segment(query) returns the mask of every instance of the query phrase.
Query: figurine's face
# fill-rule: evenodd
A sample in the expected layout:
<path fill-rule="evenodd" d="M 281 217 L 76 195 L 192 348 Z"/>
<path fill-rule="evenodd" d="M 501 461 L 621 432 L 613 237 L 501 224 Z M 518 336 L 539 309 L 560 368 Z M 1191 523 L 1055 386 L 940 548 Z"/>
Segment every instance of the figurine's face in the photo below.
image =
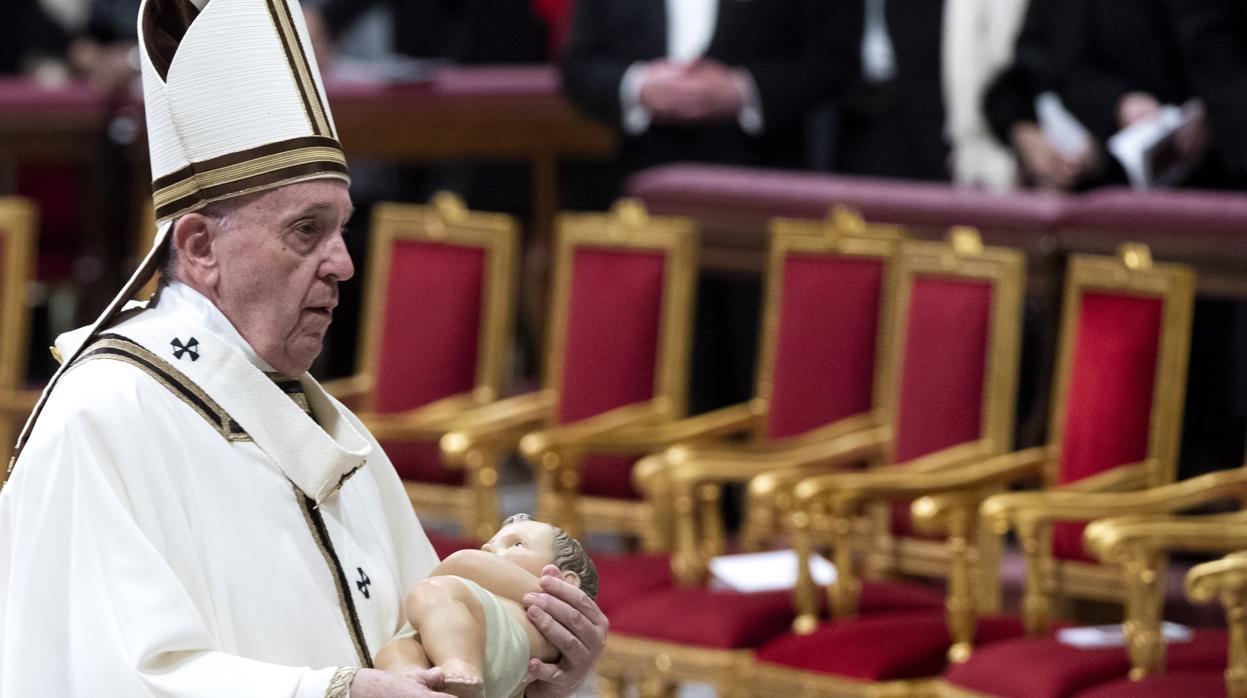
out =
<path fill-rule="evenodd" d="M 548 524 L 529 520 L 513 522 L 499 530 L 491 540 L 482 546 L 482 550 L 501 556 L 518 565 L 536 576 L 541 576 L 542 569 L 553 562 L 554 528 Z"/>

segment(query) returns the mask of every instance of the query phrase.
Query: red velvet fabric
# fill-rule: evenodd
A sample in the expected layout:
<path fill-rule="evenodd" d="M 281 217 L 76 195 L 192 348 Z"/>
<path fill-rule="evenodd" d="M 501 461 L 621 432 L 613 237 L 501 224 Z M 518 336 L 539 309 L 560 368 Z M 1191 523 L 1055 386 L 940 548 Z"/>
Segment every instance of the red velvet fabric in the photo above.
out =
<path fill-rule="evenodd" d="M 425 533 L 438 556 L 442 559 L 457 551 L 465 549 L 477 549 L 483 544 L 478 541 L 453 536 L 426 529 Z"/>
<path fill-rule="evenodd" d="M 417 241 L 401 241 L 394 244 L 388 280 L 375 391 L 375 409 L 380 412 L 392 412 L 410 409 L 446 396 L 471 390 L 475 384 L 483 297 L 485 256 L 481 248 Z"/>
<path fill-rule="evenodd" d="M 791 436 L 870 409 L 872 402 L 881 285 L 884 268 L 882 262 L 839 257 L 792 254 L 785 260 L 780 305 L 768 431 L 772 438 Z"/>
<path fill-rule="evenodd" d="M 583 247 L 574 251 L 558 417 L 559 424 L 574 422 L 617 407 L 653 398 L 664 285 L 665 256 L 660 252 L 609 250 Z"/>
<path fill-rule="evenodd" d="M 902 462 L 980 437 L 982 403 L 993 294 L 990 283 L 932 277 L 915 278 L 909 301 L 909 315 L 906 330 L 894 459 Z"/>
<path fill-rule="evenodd" d="M 1136 681 L 1127 678 L 1115 680 L 1075 694 L 1075 698 L 1161 698 L 1185 696 L 1204 698 L 1218 698 L 1228 695 L 1224 671 L 1207 671 L 1182 671 L 1163 674 Z"/>
<path fill-rule="evenodd" d="M 438 443 L 430 441 L 382 441 L 382 447 L 402 479 L 427 483 L 462 486 L 465 481 L 465 471 L 446 468 L 441 461 Z"/>
<path fill-rule="evenodd" d="M 83 231 L 89 227 L 82 220 L 91 191 L 82 169 L 66 163 L 25 163 L 19 165 L 16 172 L 17 194 L 32 199 L 38 205 L 39 221 L 35 275 L 38 280 L 55 282 L 74 279 L 76 261 L 82 253 Z"/>
<path fill-rule="evenodd" d="M 642 553 L 640 554 L 614 555 L 591 554 L 599 579 L 599 591 L 596 601 L 600 609 L 610 617 L 618 610 L 643 599 L 652 592 L 674 588 L 674 578 L 671 570 L 670 557 L 667 553 Z"/>
<path fill-rule="evenodd" d="M 967 662 L 950 666 L 944 678 L 953 685 L 989 694 L 1019 698 L 1064 698 L 1094 686 L 1127 677 L 1130 665 L 1125 648 L 1081 649 L 1061 643 L 1053 636 L 1021 638 L 993 643 L 976 649 Z M 1195 631 L 1192 642 L 1171 644 L 1166 648 L 1167 667 L 1171 670 L 1216 670 L 1224 668 L 1226 661 L 1226 634 L 1218 630 Z"/>
<path fill-rule="evenodd" d="M 951 641 L 947 629 L 945 613 L 937 607 L 927 610 L 910 610 L 896 609 L 891 612 L 870 614 L 864 606 L 856 618 L 825 623 L 811 635 L 784 635 L 758 649 L 756 656 L 758 662 L 780 665 L 800 670 L 866 681 L 884 681 L 938 675 L 944 668 Z M 1022 633 L 1020 622 L 1004 619 L 985 619 L 978 624 L 976 642 L 990 643 Z"/>
<path fill-rule="evenodd" d="M 747 593 L 699 588 L 675 588 L 665 591 L 652 592 L 616 610 L 611 616 L 611 633 L 646 638 L 659 641 L 721 649 L 736 649 L 754 647 L 786 631 L 794 618 L 791 591 Z"/>
<path fill-rule="evenodd" d="M 581 463 L 581 482 L 580 491 L 585 495 L 625 499 L 640 499 L 642 495 L 634 489 L 631 479 L 632 466 L 643 454 L 635 455 L 601 455 L 584 457 Z"/>
<path fill-rule="evenodd" d="M 1161 299 L 1087 292 L 1082 298 L 1071 371 L 1061 450 L 1060 483 L 1074 482 L 1117 466 L 1143 460 L 1148 455 L 1148 439 L 1163 306 Z M 1082 523 L 1062 523 L 1054 526 L 1054 553 L 1058 558 L 1094 561 L 1082 549 Z"/>

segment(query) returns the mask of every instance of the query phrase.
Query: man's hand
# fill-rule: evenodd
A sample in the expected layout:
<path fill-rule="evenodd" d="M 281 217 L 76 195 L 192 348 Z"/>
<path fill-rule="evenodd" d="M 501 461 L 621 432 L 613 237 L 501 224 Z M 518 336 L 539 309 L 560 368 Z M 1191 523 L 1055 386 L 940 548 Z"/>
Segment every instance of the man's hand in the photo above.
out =
<path fill-rule="evenodd" d="M 1137 91 L 1125 94 L 1119 101 L 1117 109 L 1118 125 L 1123 129 L 1143 120 L 1155 118 L 1159 115 L 1160 105 L 1156 98 L 1149 93 Z"/>
<path fill-rule="evenodd" d="M 548 564 L 542 571 L 540 582 L 543 593 L 528 594 L 524 597 L 528 618 L 561 653 L 558 663 L 548 664 L 534 658 L 529 661 L 529 677 L 535 681 L 526 689 L 526 698 L 560 698 L 571 695 L 592 670 L 604 646 L 608 625 L 607 619 L 594 602 L 582 591 L 559 577 L 559 568 Z"/>
<path fill-rule="evenodd" d="M 740 111 L 744 98 L 742 79 L 731 69 L 716 61 L 701 59 L 685 65 L 662 61 L 654 61 L 647 65 L 639 96 L 641 102 L 657 122 L 697 122 L 731 120 Z"/>
<path fill-rule="evenodd" d="M 373 669 L 361 669 L 356 672 L 350 687 L 351 698 L 455 698 L 451 695 L 434 690 L 442 684 L 443 679 L 442 670 L 436 667 L 431 669 L 421 669 L 392 672 Z"/>
<path fill-rule="evenodd" d="M 1089 144 L 1082 157 L 1070 158 L 1063 155 L 1047 138 L 1040 128 L 1032 122 L 1016 124 L 1011 131 L 1011 140 L 1023 170 L 1028 178 L 1040 189 L 1065 190 L 1071 189 L 1079 180 L 1090 172 L 1094 165 L 1093 146 Z"/>

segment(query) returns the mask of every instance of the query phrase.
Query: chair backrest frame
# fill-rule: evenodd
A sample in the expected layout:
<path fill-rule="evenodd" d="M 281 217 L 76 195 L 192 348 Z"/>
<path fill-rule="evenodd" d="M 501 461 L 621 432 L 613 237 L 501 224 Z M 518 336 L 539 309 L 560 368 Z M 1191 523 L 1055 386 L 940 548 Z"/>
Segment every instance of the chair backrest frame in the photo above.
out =
<path fill-rule="evenodd" d="M 907 346 L 911 296 L 916 278 L 920 276 L 971 282 L 986 282 L 993 286 L 983 381 L 978 446 L 971 450 L 984 455 L 1007 452 L 1012 446 L 1020 348 L 1022 308 L 1026 270 L 1024 253 L 1016 249 L 982 246 L 976 231 L 954 228 L 947 242 L 910 241 L 903 244 L 898 262 L 897 299 L 891 326 L 891 355 L 885 370 L 889 383 L 884 393 L 884 411 L 895 430 L 900 422 L 900 402 Z M 896 433 L 887 448 L 885 463 L 895 462 Z"/>
<path fill-rule="evenodd" d="M 5 329 L 0 335 L 0 387 L 12 390 L 21 388 L 25 380 L 27 349 L 30 327 L 30 317 L 27 307 L 27 286 L 34 276 L 38 215 L 35 203 L 20 197 L 0 197 L 0 244 L 4 245 L 3 264 L 4 277 L 0 289 L 0 326 Z"/>
<path fill-rule="evenodd" d="M 640 202 L 624 198 L 615 205 L 610 213 L 562 213 L 557 217 L 553 280 L 549 297 L 548 336 L 543 385 L 561 400 L 564 362 L 566 356 L 574 258 L 577 249 L 588 248 L 605 250 L 650 251 L 665 254 L 653 395 L 653 405 L 672 419 L 683 416 L 687 410 L 688 392 L 687 380 L 697 268 L 698 231 L 695 220 L 685 217 L 650 216 Z"/>
<path fill-rule="evenodd" d="M 1063 440 L 1082 303 L 1085 294 L 1099 292 L 1117 295 L 1159 299 L 1163 303 L 1147 442 L 1147 487 L 1154 487 L 1174 481 L 1181 433 L 1195 283 L 1193 270 L 1183 265 L 1152 262 L 1145 248 L 1126 244 L 1117 257 L 1072 255 L 1067 268 L 1056 367 L 1053 382 L 1048 442 L 1058 454 Z M 1056 485 L 1060 478 L 1060 459 L 1051 459 L 1044 473 L 1045 485 Z"/>
<path fill-rule="evenodd" d="M 476 362 L 474 393 L 483 401 L 498 399 L 504 394 L 508 370 L 509 344 L 516 300 L 519 230 L 515 218 L 502 214 L 470 211 L 453 195 L 437 194 L 430 205 L 382 203 L 374 207 L 368 256 L 364 321 L 360 328 L 357 374 L 376 378 L 379 362 L 393 252 L 395 245 L 404 241 L 414 241 L 480 248 L 484 255 L 482 306 Z M 370 389 L 362 407 L 368 410 L 374 408 L 373 393 Z"/>
<path fill-rule="evenodd" d="M 876 226 L 846 227 L 839 216 L 824 221 L 778 218 L 770 222 L 771 241 L 768 254 L 755 393 L 769 414 L 774 392 L 776 364 L 779 348 L 787 262 L 794 255 L 811 255 L 879 262 L 883 269 L 880 291 L 875 349 L 875 368 L 872 381 L 871 416 L 878 421 L 885 419 L 883 393 L 892 380 L 888 374 L 891 339 L 890 322 L 894 310 L 897 260 L 903 234 L 896 226 Z M 768 438 L 770 427 L 769 420 L 759 420 L 754 429 L 754 438 L 760 440 Z"/>

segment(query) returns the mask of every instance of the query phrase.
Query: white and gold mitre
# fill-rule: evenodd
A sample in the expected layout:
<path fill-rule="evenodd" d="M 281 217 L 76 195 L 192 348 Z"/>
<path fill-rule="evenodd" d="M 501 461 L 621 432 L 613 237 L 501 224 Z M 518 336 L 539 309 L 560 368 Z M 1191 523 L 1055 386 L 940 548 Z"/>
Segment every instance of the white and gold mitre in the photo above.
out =
<path fill-rule="evenodd" d="M 164 223 L 214 201 L 310 179 L 330 177 L 348 181 L 347 169 L 297 0 L 143 0 L 139 15 L 140 55 L 153 183 L 153 201 L 157 222 Z"/>
<path fill-rule="evenodd" d="M 139 46 L 157 228 L 152 247 L 127 283 L 90 328 L 80 332 L 35 406 L 20 435 L 14 453 L 19 454 L 53 387 L 91 339 L 110 323 L 125 303 L 154 275 L 175 218 L 216 201 L 313 179 L 332 178 L 350 182 L 298 0 L 143 0 L 138 17 Z"/>

